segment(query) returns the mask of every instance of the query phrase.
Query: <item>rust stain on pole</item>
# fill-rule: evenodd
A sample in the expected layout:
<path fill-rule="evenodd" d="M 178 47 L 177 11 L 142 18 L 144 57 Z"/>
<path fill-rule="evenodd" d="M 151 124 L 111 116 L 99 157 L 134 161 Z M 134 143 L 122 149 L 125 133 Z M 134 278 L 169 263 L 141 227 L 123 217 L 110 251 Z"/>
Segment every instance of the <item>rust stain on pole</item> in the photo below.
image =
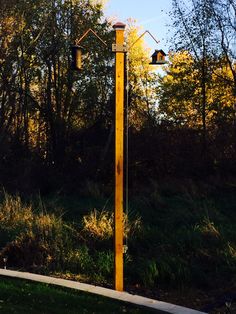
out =
<path fill-rule="evenodd" d="M 118 161 L 117 168 L 117 172 L 119 176 L 121 171 L 121 170 L 119 162 Z"/>

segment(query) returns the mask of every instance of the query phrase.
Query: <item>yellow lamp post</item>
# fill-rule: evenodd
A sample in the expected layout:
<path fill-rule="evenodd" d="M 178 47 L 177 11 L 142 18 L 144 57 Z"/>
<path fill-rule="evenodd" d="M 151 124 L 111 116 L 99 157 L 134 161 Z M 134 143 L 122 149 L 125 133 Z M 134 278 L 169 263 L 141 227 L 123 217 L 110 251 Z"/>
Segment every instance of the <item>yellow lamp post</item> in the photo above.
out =
<path fill-rule="evenodd" d="M 115 70 L 115 214 L 114 225 L 115 247 L 115 289 L 119 291 L 123 291 L 124 279 L 123 273 L 124 273 L 123 257 L 124 251 L 123 239 L 124 235 L 124 214 L 123 205 L 124 179 L 123 175 L 124 161 L 124 92 L 125 88 L 124 84 L 125 68 L 125 54 L 127 51 L 124 41 L 124 36 L 125 24 L 118 22 L 112 27 L 115 29 L 116 37 L 116 41 L 111 50 L 116 53 Z M 158 65 L 166 63 L 165 58 L 166 55 L 163 50 L 156 50 L 152 56 L 152 61 L 150 64 Z M 159 43 L 149 31 L 145 31 L 129 48 L 131 48 L 147 33 L 153 38 L 156 43 Z"/>
<path fill-rule="evenodd" d="M 123 188 L 124 182 L 123 176 L 124 154 L 124 84 L 125 62 L 125 58 L 124 54 L 126 50 L 124 43 L 124 36 L 125 24 L 121 23 L 117 23 L 112 27 L 115 29 L 116 37 L 116 41 L 112 48 L 116 55 L 115 68 L 115 204 L 114 227 L 115 256 L 115 289 L 119 291 L 123 291 L 123 237 L 124 231 L 123 220 Z"/>

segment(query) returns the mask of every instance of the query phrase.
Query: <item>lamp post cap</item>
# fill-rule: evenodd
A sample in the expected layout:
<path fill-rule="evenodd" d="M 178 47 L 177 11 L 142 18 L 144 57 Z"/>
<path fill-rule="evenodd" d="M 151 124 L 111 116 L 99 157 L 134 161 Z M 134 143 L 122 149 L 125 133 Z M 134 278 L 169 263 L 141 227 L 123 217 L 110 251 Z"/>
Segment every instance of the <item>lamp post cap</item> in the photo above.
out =
<path fill-rule="evenodd" d="M 124 29 L 126 25 L 127 24 L 125 24 L 121 22 L 118 22 L 112 26 L 114 27 L 112 28 L 117 29 Z"/>

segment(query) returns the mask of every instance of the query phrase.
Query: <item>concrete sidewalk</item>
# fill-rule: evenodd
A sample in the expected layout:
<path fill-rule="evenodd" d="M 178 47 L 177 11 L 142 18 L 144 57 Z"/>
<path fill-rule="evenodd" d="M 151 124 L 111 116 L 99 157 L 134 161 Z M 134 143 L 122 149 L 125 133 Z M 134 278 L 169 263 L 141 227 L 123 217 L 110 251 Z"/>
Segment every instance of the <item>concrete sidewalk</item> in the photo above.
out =
<path fill-rule="evenodd" d="M 24 279 L 38 282 L 56 285 L 60 286 L 74 289 L 107 297 L 141 306 L 147 307 L 168 313 L 179 314 L 206 314 L 206 313 L 176 305 L 144 297 L 130 294 L 126 292 L 121 292 L 110 289 L 105 288 L 73 281 L 46 276 L 24 272 L 15 271 L 0 269 L 0 275 L 5 276 Z"/>

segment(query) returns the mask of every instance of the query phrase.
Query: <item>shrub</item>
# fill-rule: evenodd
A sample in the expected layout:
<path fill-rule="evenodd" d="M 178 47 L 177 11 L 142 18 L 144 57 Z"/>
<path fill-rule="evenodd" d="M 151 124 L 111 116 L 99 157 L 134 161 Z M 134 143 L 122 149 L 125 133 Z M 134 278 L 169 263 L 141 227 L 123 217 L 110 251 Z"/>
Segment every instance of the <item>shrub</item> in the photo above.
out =
<path fill-rule="evenodd" d="M 87 246 L 86 245 L 82 245 L 78 248 L 73 250 L 68 251 L 68 253 L 66 257 L 66 261 L 65 265 L 66 269 L 72 272 L 78 273 L 82 271 L 84 273 L 90 274 L 91 276 L 91 272 L 93 272 L 95 267 L 93 259 L 91 255 Z"/>
<path fill-rule="evenodd" d="M 108 250 L 109 251 L 102 251 L 97 253 L 96 260 L 96 268 L 98 273 L 102 276 L 106 278 L 110 278 L 113 276 L 114 264 L 114 255 L 112 251 Z"/>

